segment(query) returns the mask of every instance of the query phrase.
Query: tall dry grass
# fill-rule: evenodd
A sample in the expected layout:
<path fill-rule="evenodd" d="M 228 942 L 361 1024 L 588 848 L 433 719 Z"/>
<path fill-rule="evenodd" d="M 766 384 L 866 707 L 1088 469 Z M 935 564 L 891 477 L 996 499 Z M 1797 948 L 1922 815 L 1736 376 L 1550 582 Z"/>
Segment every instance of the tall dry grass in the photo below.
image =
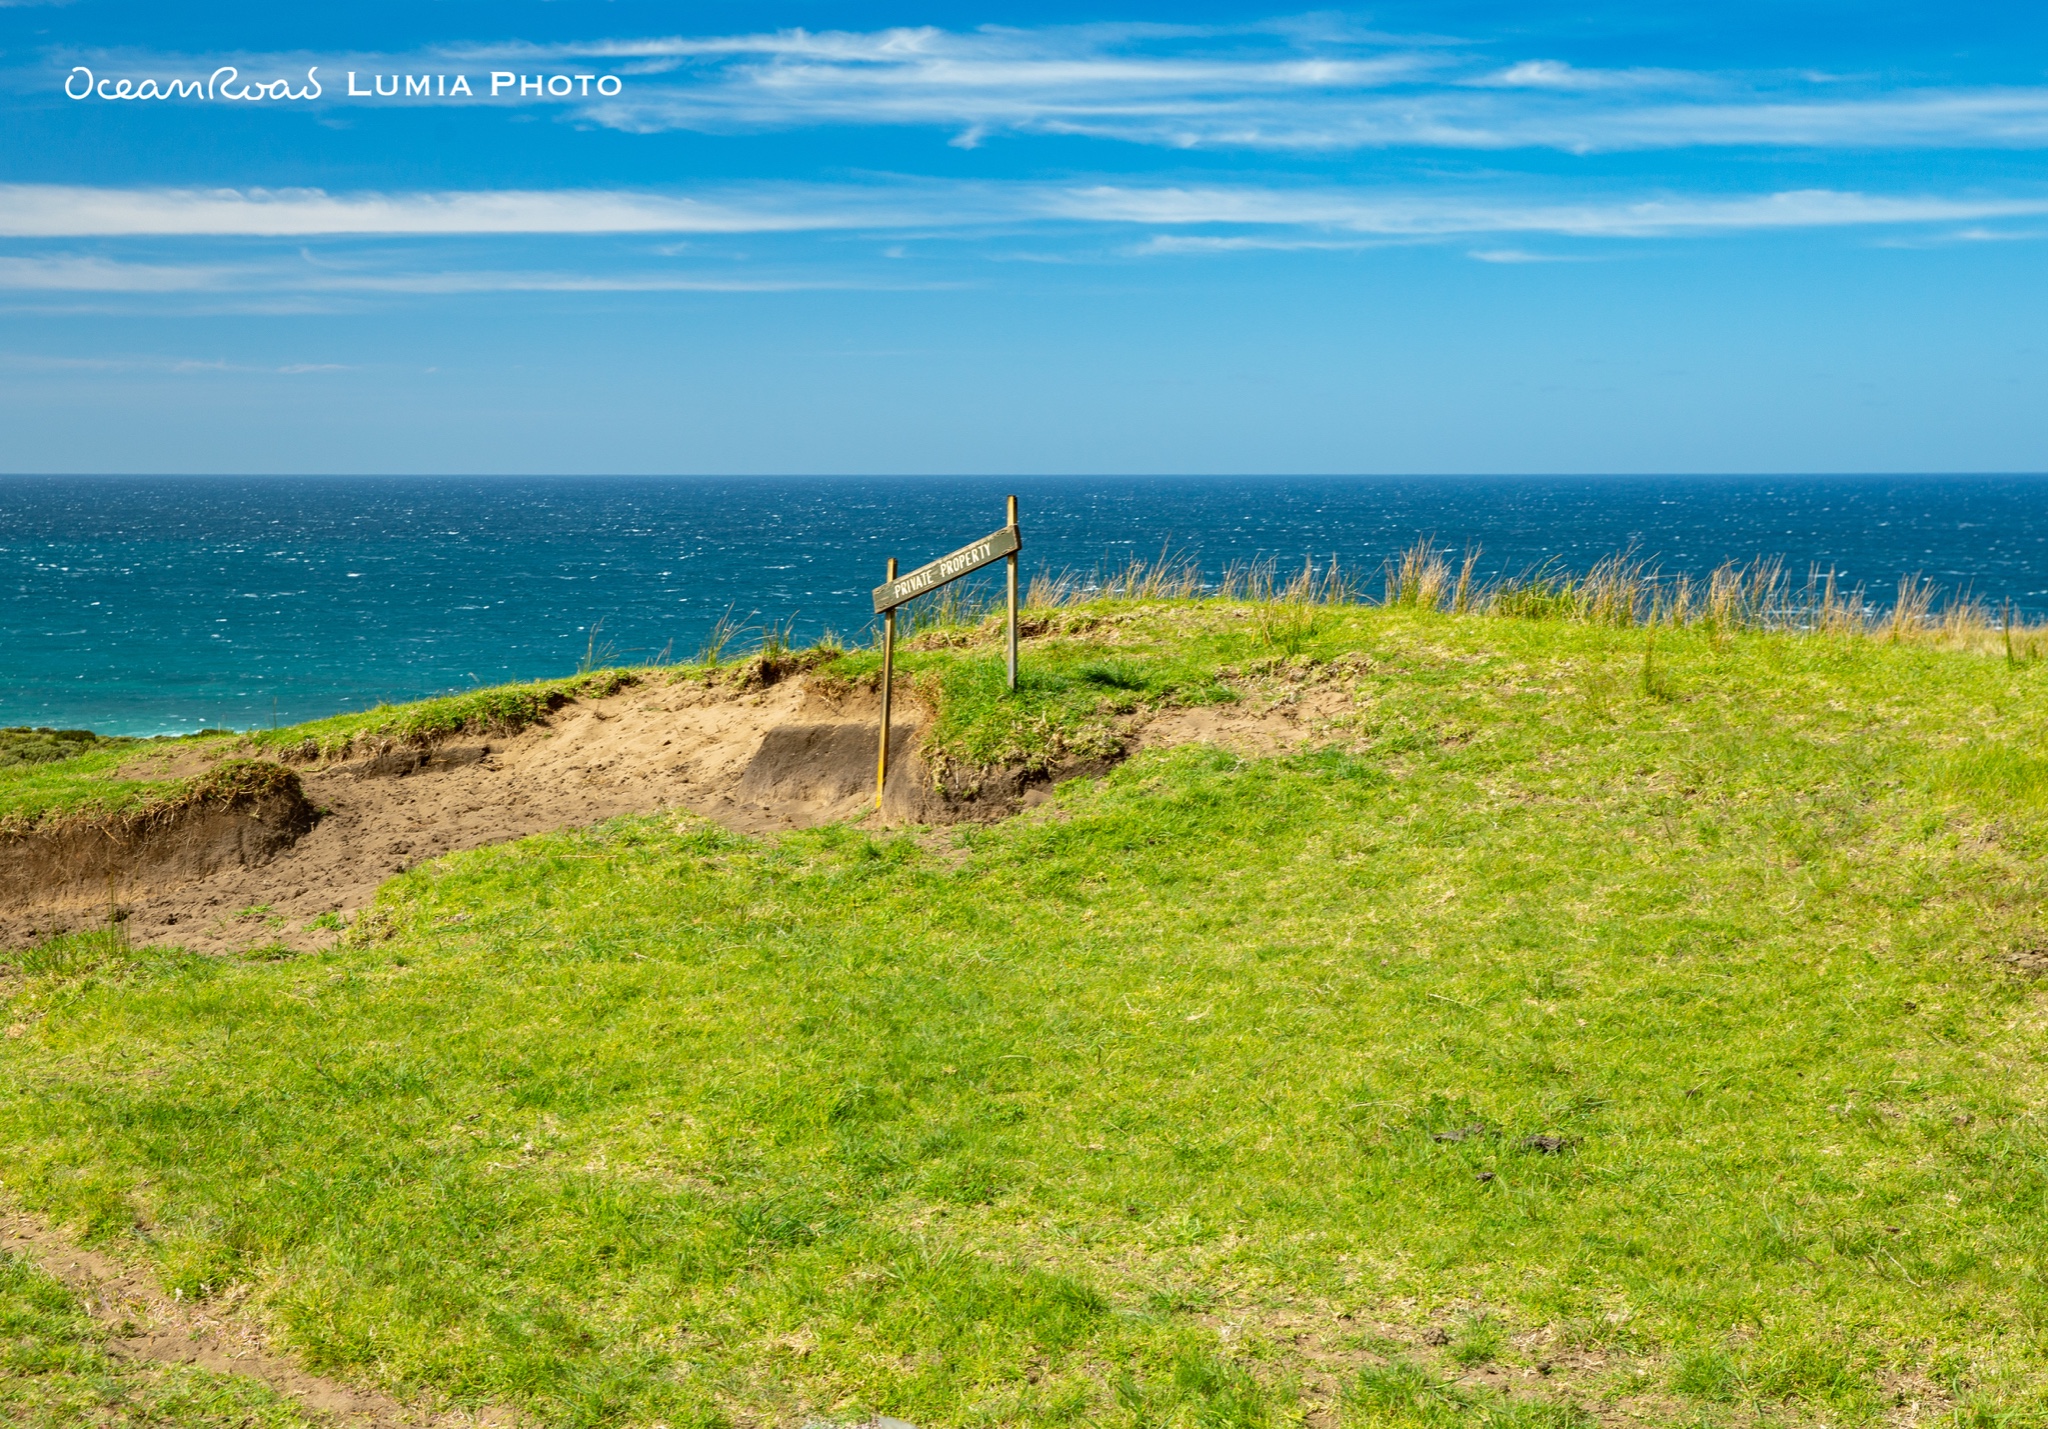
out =
<path fill-rule="evenodd" d="M 1320 566 L 1308 558 L 1298 570 L 1290 566 L 1284 574 L 1274 560 L 1232 564 L 1214 581 L 1205 577 L 1198 559 L 1182 553 L 1163 553 L 1157 560 L 1134 559 L 1124 567 L 1085 575 L 1070 570 L 1037 572 L 1029 580 L 1022 600 L 1025 608 L 1052 609 L 1101 600 L 1219 600 L 1235 602 L 1286 602 L 1327 605 L 1363 603 L 1356 577 L 1333 562 Z"/>
<path fill-rule="evenodd" d="M 1967 588 L 1951 593 L 1919 576 L 1902 580 L 1889 603 L 1874 602 L 1862 586 L 1843 587 L 1835 570 L 1810 569 L 1803 584 L 1794 582 L 1780 557 L 1724 564 L 1701 579 L 1685 573 L 1668 576 L 1632 550 L 1609 555 L 1582 572 L 1570 572 L 1551 562 L 1486 582 L 1475 578 L 1481 551 L 1467 546 L 1454 565 L 1448 548 L 1420 539 L 1381 567 L 1377 583 L 1382 606 L 1506 618 L 1551 619 L 1624 628 L 1701 628 L 1720 636 L 1743 631 L 1781 631 L 1857 637 L 1995 654 L 2016 662 L 2048 658 L 2048 622 L 2027 622 L 2008 605 L 1994 610 Z M 1312 560 L 1283 569 L 1274 561 L 1235 564 L 1210 581 L 1191 555 L 1163 551 L 1155 561 L 1139 559 L 1106 573 L 1040 572 L 1030 579 L 1024 604 L 1045 610 L 1095 601 L 1204 600 L 1253 604 L 1276 633 L 1276 643 L 1297 644 L 1314 607 L 1373 603 L 1360 573 Z M 987 606 L 962 607 L 958 616 L 980 619 Z"/>

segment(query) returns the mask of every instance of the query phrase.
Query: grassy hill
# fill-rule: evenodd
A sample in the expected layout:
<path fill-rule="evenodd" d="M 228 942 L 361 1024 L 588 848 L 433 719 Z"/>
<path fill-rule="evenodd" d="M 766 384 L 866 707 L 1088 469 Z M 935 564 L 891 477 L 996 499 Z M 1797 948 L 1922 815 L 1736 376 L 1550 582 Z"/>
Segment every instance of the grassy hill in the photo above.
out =
<path fill-rule="evenodd" d="M 757 841 L 669 814 L 455 855 L 400 877 L 333 952 L 220 961 L 80 936 L 11 955 L 0 1062 L 0 1177 L 6 1197 L 155 1267 L 177 1293 L 251 1306 L 315 1369 L 569 1425 L 838 1423 L 1156 1425 L 2039 1424 L 2048 1413 L 2048 1139 L 2041 1122 L 2048 953 L 2048 664 L 1851 629 L 1777 634 L 1709 620 L 1655 627 L 1386 606 L 1124 598 L 1062 610 L 1026 650 L 1027 690 L 1001 696 L 998 649 L 965 627 L 930 631 L 905 662 L 940 714 L 934 748 L 961 765 L 1087 755 L 1160 706 L 1338 699 L 1311 746 L 1259 760 L 1200 745 L 1142 754 L 1005 824 L 928 832 L 830 828 Z M 820 676 L 861 679 L 872 653 L 824 653 Z"/>

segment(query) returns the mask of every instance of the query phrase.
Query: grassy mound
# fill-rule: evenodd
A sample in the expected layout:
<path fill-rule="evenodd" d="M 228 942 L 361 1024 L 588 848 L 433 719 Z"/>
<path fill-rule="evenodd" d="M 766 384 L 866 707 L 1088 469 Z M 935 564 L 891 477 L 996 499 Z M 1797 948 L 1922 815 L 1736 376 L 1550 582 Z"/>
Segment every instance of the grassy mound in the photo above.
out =
<path fill-rule="evenodd" d="M 0 727 L 0 771 L 67 760 L 98 749 L 130 747 L 139 741 L 101 736 L 87 730 L 58 730 L 45 727 Z"/>
<path fill-rule="evenodd" d="M 110 740 L 61 757 L 0 767 L 0 833 L 23 832 L 43 821 L 76 817 L 97 819 L 130 814 L 181 800 L 190 784 L 186 779 L 138 777 L 123 771 L 135 752 L 123 742 Z M 185 741 L 161 741 L 167 748 Z M 219 745 L 224 756 L 228 745 Z"/>
<path fill-rule="evenodd" d="M 195 804 L 235 806 L 271 795 L 299 796 L 298 776 L 273 761 L 229 757 L 230 745 L 221 747 L 219 760 L 198 774 L 174 779 L 127 778 L 121 776 L 119 749 L 93 752 L 16 772 L 19 777 L 0 776 L 0 834 L 23 834 L 48 821 L 81 818 L 131 825 Z"/>
<path fill-rule="evenodd" d="M 1629 628 L 1379 609 L 1168 603 L 1105 606 L 1032 644 L 1023 699 L 997 694 L 998 652 L 969 632 L 905 656 L 940 709 L 939 740 L 965 760 L 1114 737 L 1141 705 L 1345 694 L 1319 748 L 1258 761 L 1199 746 L 1140 756 L 1020 820 L 933 837 L 829 829 L 754 841 L 671 815 L 456 855 L 397 879 L 343 947 L 297 960 L 225 962 L 79 937 L 15 958 L 0 1049 L 0 1158 L 7 1196 L 151 1260 L 188 1297 L 244 1287 L 315 1368 L 529 1409 L 542 1423 L 799 1424 L 887 1413 L 921 1424 L 1568 1426 L 1626 1415 L 1657 1424 L 2038 1423 L 2048 1406 L 2048 1140 L 2039 1121 L 2048 997 L 2026 974 L 2048 962 L 2048 666 L 1849 635 Z M 850 654 L 825 671 L 860 680 L 871 656 Z"/>

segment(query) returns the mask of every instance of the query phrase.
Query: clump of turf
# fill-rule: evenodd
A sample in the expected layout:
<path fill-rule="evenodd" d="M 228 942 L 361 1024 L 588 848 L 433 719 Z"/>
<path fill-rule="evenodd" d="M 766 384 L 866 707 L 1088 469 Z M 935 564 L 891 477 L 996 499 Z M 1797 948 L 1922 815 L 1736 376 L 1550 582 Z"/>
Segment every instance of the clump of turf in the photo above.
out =
<path fill-rule="evenodd" d="M 299 795 L 300 783 L 296 773 L 273 761 L 261 759 L 230 759 L 222 762 L 209 771 L 186 782 L 180 803 L 203 803 L 234 807 L 261 798 L 278 795 Z"/>
<path fill-rule="evenodd" d="M 0 793 L 8 797 L 8 806 L 0 808 L 0 834 L 19 835 L 50 824 L 80 819 L 112 821 L 128 828 L 198 803 L 234 809 L 272 795 L 303 799 L 297 774 L 269 759 L 229 759 L 196 776 L 153 780 L 94 778 L 91 772 L 55 775 L 38 781 L 20 781 L 11 787 L 0 783 Z"/>

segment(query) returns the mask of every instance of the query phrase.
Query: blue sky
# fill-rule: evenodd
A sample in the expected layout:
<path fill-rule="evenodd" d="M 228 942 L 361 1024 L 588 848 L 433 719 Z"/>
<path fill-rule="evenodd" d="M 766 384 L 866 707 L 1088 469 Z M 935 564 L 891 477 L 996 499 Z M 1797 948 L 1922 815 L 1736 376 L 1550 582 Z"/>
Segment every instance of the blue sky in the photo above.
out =
<path fill-rule="evenodd" d="M 423 472 L 1459 472 L 2048 470 L 2043 242 L 2048 233 L 2048 19 L 2038 7 L 1811 4 L 1433 4 L 1308 11 L 1223 5 L 389 4 L 0 4 L 0 469 L 16 471 Z"/>

